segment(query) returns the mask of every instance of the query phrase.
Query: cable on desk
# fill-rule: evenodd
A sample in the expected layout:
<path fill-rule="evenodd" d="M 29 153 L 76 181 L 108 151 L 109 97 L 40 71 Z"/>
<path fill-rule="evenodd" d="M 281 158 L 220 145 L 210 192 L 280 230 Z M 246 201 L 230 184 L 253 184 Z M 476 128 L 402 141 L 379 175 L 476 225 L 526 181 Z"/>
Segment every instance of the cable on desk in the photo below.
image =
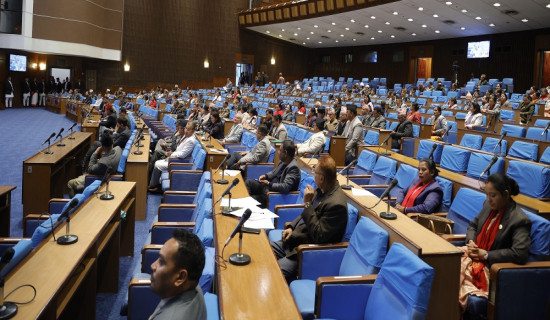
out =
<path fill-rule="evenodd" d="M 222 250 L 222 251 L 221 255 L 215 255 L 214 258 L 215 263 L 220 266 L 221 269 L 224 270 L 227 268 L 227 263 L 228 261 L 223 258 L 224 251 L 225 249 L 225 245 Z"/>
<path fill-rule="evenodd" d="M 30 301 L 24 302 L 19 302 L 9 301 L 15 304 L 20 305 L 28 304 L 32 302 L 33 302 L 36 297 L 37 292 L 35 287 L 33 285 L 27 284 L 23 284 L 25 285 L 18 286 L 18 287 L 14 289 L 4 297 L 4 301 L 13 293 L 18 290 L 24 287 L 29 287 L 34 291 L 33 296 Z"/>
<path fill-rule="evenodd" d="M 54 241 L 57 241 L 55 237 L 53 225 L 54 225 L 53 221 L 52 216 L 49 212 L 44 212 L 40 214 L 39 219 L 43 217 L 44 215 L 48 215 L 49 216 L 51 232 L 53 237 Z M 37 226 L 39 227 L 39 228 L 43 226 L 41 225 Z"/>

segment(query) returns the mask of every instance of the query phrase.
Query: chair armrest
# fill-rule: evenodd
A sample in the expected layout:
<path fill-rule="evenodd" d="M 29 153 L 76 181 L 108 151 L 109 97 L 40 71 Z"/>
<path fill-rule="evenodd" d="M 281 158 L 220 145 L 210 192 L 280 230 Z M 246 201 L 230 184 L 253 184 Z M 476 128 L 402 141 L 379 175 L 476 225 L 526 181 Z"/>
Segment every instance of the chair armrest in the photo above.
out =
<path fill-rule="evenodd" d="M 324 245 L 302 245 L 298 246 L 298 275 L 299 279 L 307 279 L 314 280 L 321 276 L 333 276 L 338 275 L 340 266 L 347 247 L 350 243 L 344 242 L 342 243 Z"/>
<path fill-rule="evenodd" d="M 152 226 L 152 229 L 156 227 L 174 227 L 187 228 L 191 227 L 191 228 L 195 226 L 195 222 L 154 222 Z"/>
<path fill-rule="evenodd" d="M 191 204 L 198 193 L 194 191 L 182 191 L 168 190 L 164 192 L 162 202 L 166 204 L 167 196 L 180 196 L 183 198 L 188 198 L 190 202 L 185 202 L 185 204 Z"/>
<path fill-rule="evenodd" d="M 373 176 L 371 175 L 349 175 L 349 177 L 350 179 L 355 178 L 369 178 L 369 179 Z M 343 175 L 344 177 L 347 175 Z"/>
<path fill-rule="evenodd" d="M 419 213 L 407 213 L 407 215 L 408 217 L 413 219 L 414 221 L 418 217 Z M 440 212 L 436 213 L 429 214 L 432 215 L 441 217 L 445 217 L 447 216 L 447 212 Z"/>
<path fill-rule="evenodd" d="M 72 199 L 60 198 L 53 198 L 49 200 L 49 203 L 56 202 L 56 203 L 59 202 L 68 202 Z"/>
<path fill-rule="evenodd" d="M 0 238 L 0 243 L 5 244 L 16 244 L 20 241 L 26 239 L 31 239 L 29 238 L 13 238 L 9 237 L 11 238 Z"/>
<path fill-rule="evenodd" d="M 158 222 L 194 222 L 191 219 L 193 215 L 193 211 L 197 206 L 193 204 L 160 204 L 158 208 Z"/>
<path fill-rule="evenodd" d="M 274 212 L 277 205 L 279 205 L 287 203 L 295 203 L 297 198 L 299 197 L 300 192 L 298 191 L 292 191 L 287 194 L 283 194 L 278 192 L 268 191 L 267 194 L 267 202 L 266 204 L 268 209 Z"/>
<path fill-rule="evenodd" d="M 168 170 L 168 171 L 179 170 L 187 170 L 184 168 L 188 167 L 190 168 L 194 165 L 191 163 L 186 163 L 176 162 L 170 163 L 169 161 Z"/>
<path fill-rule="evenodd" d="M 456 241 L 465 241 L 466 235 L 464 234 L 444 234 L 440 236 L 445 240 L 449 242 Z"/>
<path fill-rule="evenodd" d="M 279 208 L 282 209 L 299 208 L 304 208 L 304 204 L 289 204 L 285 205 L 279 205 L 275 206 L 275 213 L 277 212 Z"/>

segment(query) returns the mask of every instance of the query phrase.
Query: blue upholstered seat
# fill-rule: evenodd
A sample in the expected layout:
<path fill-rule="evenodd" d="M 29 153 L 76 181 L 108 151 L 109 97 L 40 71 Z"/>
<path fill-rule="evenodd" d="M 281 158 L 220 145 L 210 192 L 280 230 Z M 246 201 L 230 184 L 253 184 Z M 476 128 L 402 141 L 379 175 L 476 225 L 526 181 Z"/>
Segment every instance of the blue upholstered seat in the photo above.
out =
<path fill-rule="evenodd" d="M 460 146 L 462 146 L 470 148 L 479 150 L 482 146 L 482 139 L 483 139 L 481 135 L 473 134 L 464 134 L 460 142 Z"/>
<path fill-rule="evenodd" d="M 508 163 L 508 168 L 506 174 L 517 181 L 521 193 L 534 198 L 546 198 L 550 197 L 550 169 L 546 166 L 520 161 L 510 160 Z"/>
<path fill-rule="evenodd" d="M 455 172 L 466 172 L 471 152 L 467 150 L 452 146 L 448 145 L 443 148 L 440 165 L 442 169 L 443 168 Z"/>
<path fill-rule="evenodd" d="M 466 174 L 468 176 L 477 179 L 490 162 L 494 156 L 483 153 L 471 152 Z M 505 163 L 504 158 L 498 157 L 497 161 L 490 170 L 490 175 L 497 172 L 504 173 L 505 167 Z M 481 180 L 485 180 L 489 177 L 489 173 L 485 173 Z"/>
<path fill-rule="evenodd" d="M 512 145 L 508 151 L 508 155 L 513 157 L 536 162 L 538 157 L 538 144 L 521 141 L 515 141 Z"/>

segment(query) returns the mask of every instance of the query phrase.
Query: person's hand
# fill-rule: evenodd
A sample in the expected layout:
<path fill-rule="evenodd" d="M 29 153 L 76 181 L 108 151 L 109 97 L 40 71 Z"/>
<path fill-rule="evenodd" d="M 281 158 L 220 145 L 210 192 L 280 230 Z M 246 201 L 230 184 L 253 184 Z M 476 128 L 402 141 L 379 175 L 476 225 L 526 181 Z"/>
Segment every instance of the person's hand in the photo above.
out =
<path fill-rule="evenodd" d="M 102 147 L 101 146 L 99 147 L 95 150 L 95 154 L 98 156 L 100 155 L 102 151 Z"/>
<path fill-rule="evenodd" d="M 436 135 L 436 131 L 434 130 L 432 130 L 431 135 Z"/>
<path fill-rule="evenodd" d="M 392 132 L 389 134 L 392 138 L 395 134 L 395 132 Z"/>
<path fill-rule="evenodd" d="M 242 156 L 246 155 L 248 153 L 245 151 L 241 151 L 240 154 Z"/>
<path fill-rule="evenodd" d="M 305 189 L 304 190 L 304 200 L 303 198 L 304 203 L 309 202 L 311 203 L 312 202 L 315 190 L 314 189 L 311 185 L 307 185 Z"/>
<path fill-rule="evenodd" d="M 289 239 L 291 235 L 293 230 L 290 228 L 288 228 L 282 231 L 282 241 L 285 242 Z"/>
<path fill-rule="evenodd" d="M 400 204 L 396 204 L 395 207 L 395 209 L 402 213 L 404 213 L 404 206 L 403 208 Z"/>
<path fill-rule="evenodd" d="M 262 175 L 257 179 L 260 181 L 265 180 L 266 179 L 266 175 Z"/>
<path fill-rule="evenodd" d="M 259 180 L 260 183 L 267 186 L 268 184 L 269 186 L 270 181 L 266 180 Z"/>

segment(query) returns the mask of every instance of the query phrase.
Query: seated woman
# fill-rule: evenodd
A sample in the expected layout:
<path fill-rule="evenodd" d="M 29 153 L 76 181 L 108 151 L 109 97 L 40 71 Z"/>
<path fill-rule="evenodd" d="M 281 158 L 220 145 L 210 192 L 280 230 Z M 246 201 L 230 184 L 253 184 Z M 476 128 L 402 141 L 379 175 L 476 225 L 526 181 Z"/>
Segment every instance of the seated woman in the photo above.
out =
<path fill-rule="evenodd" d="M 443 191 L 436 179 L 434 178 L 439 174 L 434 161 L 425 157 L 424 159 L 420 160 L 418 167 L 418 177 L 413 180 L 410 186 L 402 190 L 398 195 L 395 207 L 397 210 L 405 214 L 408 213 L 415 213 L 430 214 L 439 210 L 442 203 Z"/>
<path fill-rule="evenodd" d="M 494 263 L 510 263 L 523 264 L 527 262 L 531 241 L 530 237 L 531 221 L 511 197 L 519 193 L 519 186 L 515 180 L 500 173 L 490 175 L 484 188 L 487 198 L 480 213 L 470 222 L 465 239 L 466 246 L 459 248 L 464 251 L 461 262 L 461 284 L 459 298 L 461 309 L 466 310 L 468 295 L 474 295 L 487 298 L 490 266 Z"/>
<path fill-rule="evenodd" d="M 432 110 L 434 110 L 434 114 L 431 118 L 432 128 L 431 136 L 430 140 L 436 140 L 441 141 L 448 127 L 446 118 L 441 114 L 442 110 L 441 106 L 437 106 Z"/>
<path fill-rule="evenodd" d="M 210 120 L 212 124 L 207 132 L 212 138 L 219 139 L 223 139 L 224 137 L 224 129 L 218 112 L 217 111 L 213 111 L 211 115 L 211 119 Z"/>
<path fill-rule="evenodd" d="M 468 129 L 473 129 L 473 127 L 482 125 L 483 120 L 483 116 L 479 104 L 474 102 L 470 107 L 469 111 L 466 117 L 465 123 L 465 127 Z"/>
<path fill-rule="evenodd" d="M 535 106 L 530 95 L 526 94 L 523 97 L 523 101 L 519 105 L 518 109 L 520 112 L 520 124 L 525 124 L 529 121 L 533 114 L 535 109 Z"/>
<path fill-rule="evenodd" d="M 419 110 L 419 106 L 416 102 L 412 104 L 412 110 L 408 113 L 407 118 L 407 119 L 413 123 L 420 124 L 421 122 L 421 114 Z"/>

